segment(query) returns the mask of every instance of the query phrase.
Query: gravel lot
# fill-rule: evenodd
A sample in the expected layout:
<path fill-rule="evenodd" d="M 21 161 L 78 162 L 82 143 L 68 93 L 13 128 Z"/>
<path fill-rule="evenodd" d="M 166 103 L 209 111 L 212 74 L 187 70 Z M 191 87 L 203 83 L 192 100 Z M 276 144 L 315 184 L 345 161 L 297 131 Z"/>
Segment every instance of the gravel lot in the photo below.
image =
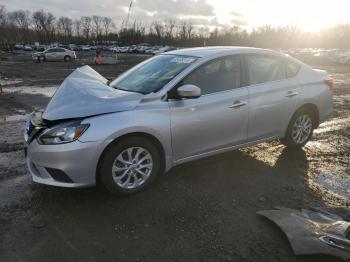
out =
<path fill-rule="evenodd" d="M 149 190 L 127 197 L 110 196 L 102 187 L 86 189 L 64 189 L 33 184 L 26 170 L 23 151 L 22 126 L 27 114 L 35 108 L 43 108 L 59 84 L 74 69 L 91 61 L 92 53 L 78 53 L 78 61 L 70 63 L 59 62 L 33 63 L 28 53 L 5 55 L 0 64 L 0 70 L 3 74 L 3 93 L 0 98 L 0 261 L 208 261 L 339 261 L 333 258 L 324 256 L 295 257 L 285 236 L 271 223 L 255 214 L 260 210 L 281 206 L 296 208 L 315 206 L 350 206 L 350 65 L 324 64 L 313 61 L 306 61 L 314 67 L 327 70 L 336 80 L 334 117 L 315 130 L 314 138 L 303 150 L 291 151 L 275 141 L 200 160 L 177 167 L 158 179 Z M 119 55 L 117 64 L 91 66 L 107 78 L 113 78 L 133 65 L 148 57 L 143 55 Z"/>

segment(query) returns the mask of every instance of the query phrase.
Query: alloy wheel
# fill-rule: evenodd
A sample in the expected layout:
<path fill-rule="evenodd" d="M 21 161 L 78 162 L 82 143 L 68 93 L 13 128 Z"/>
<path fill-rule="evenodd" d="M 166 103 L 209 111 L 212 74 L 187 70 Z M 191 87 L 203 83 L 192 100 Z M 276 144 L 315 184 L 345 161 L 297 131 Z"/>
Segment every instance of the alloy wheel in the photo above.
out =
<path fill-rule="evenodd" d="M 152 172 L 153 166 L 153 160 L 152 156 L 147 149 L 140 147 L 131 147 L 122 151 L 115 159 L 113 163 L 112 170 L 112 176 L 115 183 L 120 187 L 124 189 L 134 189 L 142 185 L 147 181 L 150 176 Z"/>
<path fill-rule="evenodd" d="M 303 144 L 309 137 L 312 131 L 312 120 L 310 116 L 306 114 L 302 114 L 304 115 L 301 115 L 295 120 L 292 131 L 292 138 L 295 143 L 299 144 Z"/>

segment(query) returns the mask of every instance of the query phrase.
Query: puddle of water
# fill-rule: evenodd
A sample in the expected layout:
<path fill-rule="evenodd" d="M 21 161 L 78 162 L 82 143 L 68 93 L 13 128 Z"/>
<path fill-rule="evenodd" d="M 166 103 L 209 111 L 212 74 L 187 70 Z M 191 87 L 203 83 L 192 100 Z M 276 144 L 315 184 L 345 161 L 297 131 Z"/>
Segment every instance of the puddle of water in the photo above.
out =
<path fill-rule="evenodd" d="M 27 117 L 28 119 L 28 114 L 24 115 L 14 115 L 1 117 L 0 115 L 0 122 L 22 122 L 26 121 Z"/>
<path fill-rule="evenodd" d="M 30 94 L 39 95 L 43 95 L 47 97 L 52 97 L 56 90 L 57 90 L 58 86 L 44 87 L 26 86 L 23 86 L 19 87 L 11 87 L 3 88 L 3 92 L 11 94 L 11 93 Z"/>
<path fill-rule="evenodd" d="M 23 83 L 23 80 L 21 79 L 0 79 L 0 85 L 4 87 L 5 86 L 9 85 L 13 85 L 21 83 Z"/>

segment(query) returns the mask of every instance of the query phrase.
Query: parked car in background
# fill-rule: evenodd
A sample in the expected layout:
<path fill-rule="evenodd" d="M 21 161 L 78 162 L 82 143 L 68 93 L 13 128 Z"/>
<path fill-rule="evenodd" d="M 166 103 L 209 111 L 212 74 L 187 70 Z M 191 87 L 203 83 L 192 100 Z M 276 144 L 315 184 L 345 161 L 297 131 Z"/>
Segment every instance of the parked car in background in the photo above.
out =
<path fill-rule="evenodd" d="M 179 164 L 239 148 L 279 138 L 287 147 L 298 148 L 303 147 L 311 138 L 314 130 L 333 113 L 333 82 L 325 71 L 314 69 L 291 57 L 274 51 L 253 48 L 233 47 L 210 47 L 178 50 L 155 56 L 134 67 L 111 82 L 87 66 L 78 69 L 67 78 L 52 98 L 44 112 L 34 112 L 26 123 L 24 136 L 27 144 L 27 165 L 34 181 L 43 184 L 66 187 L 83 187 L 96 185 L 96 181 L 101 181 L 111 193 L 128 194 L 135 193 L 149 186 L 158 175 Z"/>
<path fill-rule="evenodd" d="M 50 48 L 42 52 L 36 52 L 32 54 L 32 59 L 35 61 L 40 61 L 38 62 L 47 61 L 63 61 L 68 62 L 76 59 L 76 54 L 74 51 L 63 48 L 57 47 L 53 48 Z"/>
<path fill-rule="evenodd" d="M 15 44 L 14 49 L 17 50 L 23 50 L 24 49 L 24 45 L 20 44 Z"/>
<path fill-rule="evenodd" d="M 79 49 L 78 45 L 74 44 L 69 44 L 67 49 L 74 51 L 79 51 Z"/>
<path fill-rule="evenodd" d="M 175 50 L 178 48 L 167 46 L 163 47 L 158 49 L 159 50 L 155 50 L 151 53 L 154 55 L 155 55 L 171 51 Z"/>
<path fill-rule="evenodd" d="M 90 51 L 91 49 L 91 47 L 87 45 L 81 45 L 80 47 L 80 51 Z"/>
<path fill-rule="evenodd" d="M 146 50 L 149 49 L 149 46 L 144 45 L 141 45 L 137 46 L 137 47 L 135 51 L 137 53 L 143 53 L 141 54 L 145 53 Z"/>
<path fill-rule="evenodd" d="M 154 46 L 150 48 L 145 50 L 145 54 L 149 54 L 153 55 L 155 51 L 156 52 L 157 51 L 162 47 L 158 46 Z"/>
<path fill-rule="evenodd" d="M 23 50 L 26 51 L 33 51 L 33 49 L 31 45 L 24 45 Z"/>
<path fill-rule="evenodd" d="M 35 47 L 35 50 L 41 52 L 46 51 L 44 50 L 48 49 L 48 46 L 44 45 L 39 45 Z"/>

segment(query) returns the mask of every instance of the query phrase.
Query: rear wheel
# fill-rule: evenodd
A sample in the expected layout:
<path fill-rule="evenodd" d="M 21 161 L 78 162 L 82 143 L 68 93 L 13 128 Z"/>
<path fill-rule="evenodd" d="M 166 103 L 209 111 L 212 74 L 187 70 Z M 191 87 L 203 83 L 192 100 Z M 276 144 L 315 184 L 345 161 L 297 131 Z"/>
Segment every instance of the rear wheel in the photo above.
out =
<path fill-rule="evenodd" d="M 100 171 L 99 171 L 103 184 L 111 193 L 124 195 L 138 192 L 148 187 L 159 173 L 161 169 L 161 159 L 159 151 L 155 145 L 145 138 L 139 137 L 129 137 L 109 147 L 105 153 L 101 165 Z"/>
<path fill-rule="evenodd" d="M 315 118 L 313 112 L 310 110 L 305 108 L 296 112 L 289 123 L 285 138 L 281 139 L 282 143 L 289 147 L 298 148 L 302 147 L 311 139 L 313 132 L 315 124 Z"/>
<path fill-rule="evenodd" d="M 71 61 L 71 57 L 67 55 L 67 56 L 64 57 L 64 61 L 67 62 Z"/>
<path fill-rule="evenodd" d="M 315 125 L 315 117 L 313 112 L 307 108 L 303 108 L 296 112 L 289 123 L 286 135 L 281 141 L 284 144 L 289 147 L 296 148 L 300 148 L 304 146 L 311 139 Z"/>

